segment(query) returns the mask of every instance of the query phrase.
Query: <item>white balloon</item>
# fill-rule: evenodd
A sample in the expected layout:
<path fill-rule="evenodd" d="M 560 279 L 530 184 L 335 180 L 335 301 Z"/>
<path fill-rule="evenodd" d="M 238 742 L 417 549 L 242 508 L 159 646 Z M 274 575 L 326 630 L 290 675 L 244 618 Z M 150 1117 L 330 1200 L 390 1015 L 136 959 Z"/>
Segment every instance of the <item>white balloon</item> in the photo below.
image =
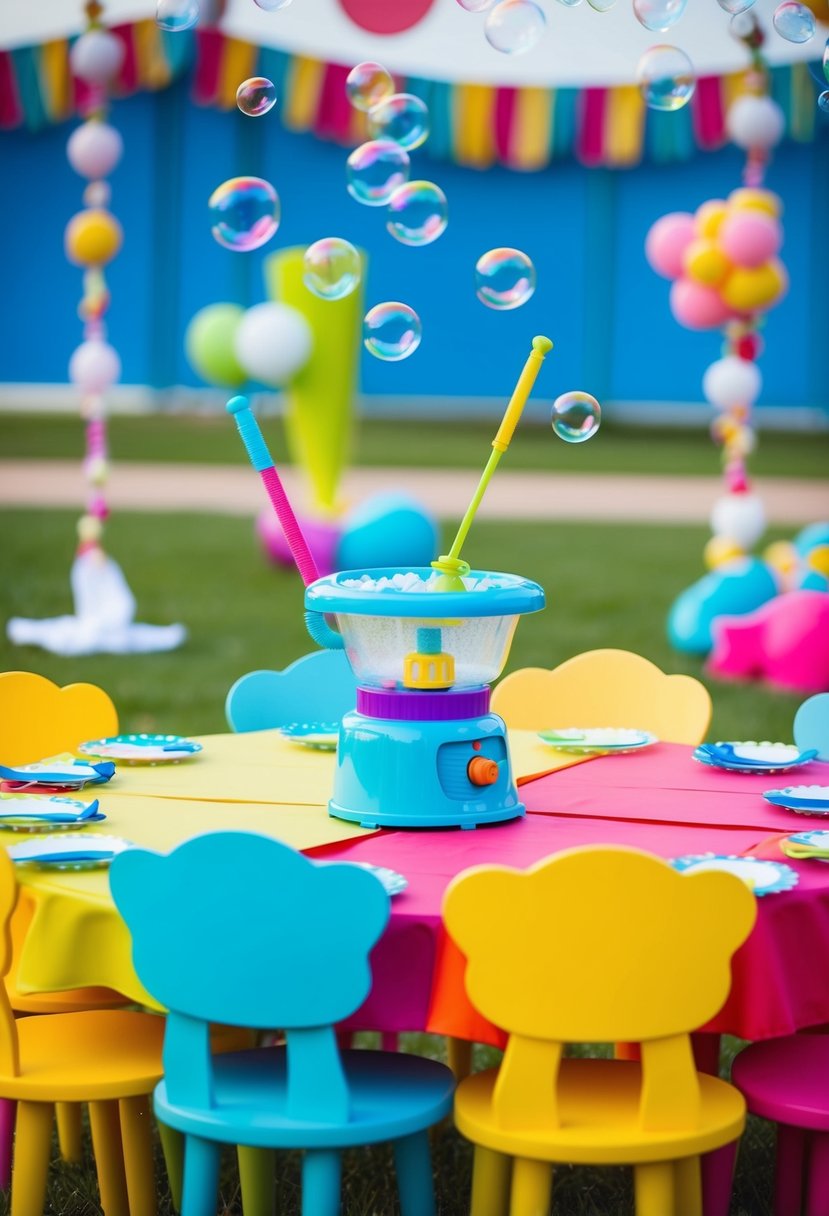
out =
<path fill-rule="evenodd" d="M 783 136 L 785 125 L 785 118 L 781 108 L 773 99 L 763 96 L 745 95 L 740 97 L 729 107 L 726 117 L 726 129 L 730 139 L 742 149 L 768 149 L 777 145 Z"/>
<path fill-rule="evenodd" d="M 85 393 L 101 393 L 118 381 L 121 373 L 121 363 L 117 351 L 106 342 L 99 339 L 90 339 L 78 346 L 71 356 L 69 366 L 69 379 Z"/>
<path fill-rule="evenodd" d="M 733 355 L 728 355 L 712 363 L 705 371 L 702 382 L 703 393 L 708 402 L 716 408 L 727 410 L 739 406 L 752 407 L 759 395 L 762 387 L 762 375 L 754 362 L 742 359 Z"/>
<path fill-rule="evenodd" d="M 710 523 L 714 535 L 731 539 L 746 552 L 750 551 L 762 536 L 766 526 L 766 519 L 762 501 L 757 495 L 746 493 L 736 493 L 723 496 L 716 501 L 711 512 Z"/>
<path fill-rule="evenodd" d="M 309 323 L 299 311 L 285 304 L 268 302 L 254 306 L 246 311 L 235 333 L 234 346 L 236 357 L 250 378 L 272 387 L 282 386 L 289 381 L 305 366 L 313 348 L 313 336 Z"/>
<path fill-rule="evenodd" d="M 120 161 L 123 150 L 123 143 L 120 132 L 105 122 L 89 120 L 74 130 L 67 143 L 67 157 L 72 168 L 82 176 L 92 180 L 107 177 L 113 171 Z"/>
<path fill-rule="evenodd" d="M 114 34 L 104 29 L 92 29 L 82 34 L 73 45 L 70 54 L 70 65 L 73 75 L 82 79 L 91 84 L 103 85 L 110 81 L 119 71 L 123 61 L 125 52 L 124 45 Z"/>

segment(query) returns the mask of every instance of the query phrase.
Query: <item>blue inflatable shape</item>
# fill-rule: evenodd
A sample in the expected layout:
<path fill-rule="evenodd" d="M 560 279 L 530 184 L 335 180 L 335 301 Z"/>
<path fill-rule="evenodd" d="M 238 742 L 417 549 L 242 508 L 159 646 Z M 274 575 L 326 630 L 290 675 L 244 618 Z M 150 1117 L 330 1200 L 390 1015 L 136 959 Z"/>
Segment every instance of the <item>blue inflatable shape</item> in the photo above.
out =
<path fill-rule="evenodd" d="M 669 640 L 675 649 L 689 653 L 706 654 L 713 645 L 712 624 L 717 617 L 728 615 L 742 615 L 754 611 L 776 595 L 778 591 L 776 581 L 769 568 L 760 559 L 748 558 L 726 564 L 706 575 L 682 592 L 674 602 L 669 612 L 667 627 Z"/>
<path fill-rule="evenodd" d="M 800 557 L 805 557 L 813 549 L 819 546 L 829 545 L 829 522 L 818 522 L 805 527 L 794 539 L 793 544 Z"/>
<path fill-rule="evenodd" d="M 439 533 L 436 522 L 417 502 L 402 494 L 388 493 L 375 496 L 364 501 L 346 517 L 335 555 L 335 569 L 339 571 L 388 567 L 408 567 L 427 566 L 438 554 Z"/>
<path fill-rule="evenodd" d="M 829 591 L 829 579 L 817 570 L 809 569 L 797 583 L 797 587 L 801 590 L 811 590 L 825 592 Z"/>

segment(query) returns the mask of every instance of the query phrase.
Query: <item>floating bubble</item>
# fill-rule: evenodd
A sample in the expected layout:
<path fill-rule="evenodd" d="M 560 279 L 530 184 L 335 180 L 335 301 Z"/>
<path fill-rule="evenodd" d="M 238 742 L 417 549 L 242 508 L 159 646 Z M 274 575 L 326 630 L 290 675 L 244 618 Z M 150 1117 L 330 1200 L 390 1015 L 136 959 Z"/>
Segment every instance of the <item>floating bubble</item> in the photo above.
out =
<path fill-rule="evenodd" d="M 238 86 L 236 94 L 236 103 L 239 110 L 248 116 L 257 117 L 268 113 L 274 106 L 277 100 L 275 87 L 272 81 L 265 77 L 253 77 L 244 81 Z"/>
<path fill-rule="evenodd" d="M 170 32 L 180 32 L 192 28 L 196 23 L 199 17 L 199 5 L 198 0 L 157 0 L 156 11 L 156 22 L 160 29 Z"/>
<path fill-rule="evenodd" d="M 803 43 L 812 38 L 816 29 L 816 20 L 814 15 L 808 7 L 797 0 L 784 0 L 775 10 L 772 18 L 774 27 L 778 34 L 787 41 L 794 43 Z"/>
<path fill-rule="evenodd" d="M 275 12 L 287 8 L 292 2 L 292 0 L 253 0 L 257 7 L 266 12 Z"/>
<path fill-rule="evenodd" d="M 408 180 L 410 167 L 409 156 L 403 147 L 391 140 L 371 140 L 354 149 L 347 159 L 346 172 L 348 193 L 358 202 L 368 206 L 379 206 L 387 204 L 394 192 Z"/>
<path fill-rule="evenodd" d="M 822 65 L 825 79 L 829 84 L 829 40 L 828 38 L 824 48 L 822 60 Z"/>
<path fill-rule="evenodd" d="M 422 333 L 420 318 L 411 307 L 403 303 L 390 301 L 375 305 L 365 316 L 363 326 L 363 338 L 366 349 L 377 358 L 383 361 L 399 361 L 410 356 L 420 344 Z"/>
<path fill-rule="evenodd" d="M 373 138 L 380 138 L 390 140 L 409 150 L 419 147 L 426 141 L 429 133 L 429 118 L 427 106 L 421 99 L 411 94 L 404 93 L 387 96 L 371 109 L 368 121 L 369 131 Z"/>
<path fill-rule="evenodd" d="M 688 103 L 696 88 L 696 80 L 693 66 L 687 55 L 676 47 L 661 45 L 650 48 L 640 59 L 637 70 L 637 77 L 640 89 L 648 107 L 659 111 L 676 111 Z"/>
<path fill-rule="evenodd" d="M 515 309 L 526 303 L 534 293 L 536 282 L 536 271 L 530 258 L 520 250 L 507 247 L 500 247 L 488 251 L 478 259 L 475 270 L 476 294 L 479 300 L 489 308 L 502 311 Z"/>
<path fill-rule="evenodd" d="M 460 7 L 469 12 L 478 13 L 485 11 L 491 7 L 495 0 L 456 0 Z"/>
<path fill-rule="evenodd" d="M 614 7 L 616 0 L 588 0 L 588 4 L 597 12 L 605 12 Z"/>
<path fill-rule="evenodd" d="M 829 89 L 820 93 L 818 97 L 818 106 L 822 112 L 829 114 Z"/>
<path fill-rule="evenodd" d="M 363 111 L 369 111 L 394 92 L 394 84 L 390 73 L 379 63 L 367 60 L 356 65 L 349 73 L 346 80 L 346 94 L 352 106 Z"/>
<path fill-rule="evenodd" d="M 534 47 L 544 31 L 546 20 L 544 13 L 538 5 L 531 0 L 501 0 L 488 12 L 485 23 L 485 37 L 494 49 L 504 54 L 519 54 L 526 53 Z"/>
<path fill-rule="evenodd" d="M 581 391 L 570 391 L 559 396 L 555 401 L 552 408 L 551 425 L 557 436 L 568 443 L 579 443 L 590 439 L 599 428 L 601 419 L 601 409 L 597 400 L 588 393 Z"/>
<path fill-rule="evenodd" d="M 753 6 L 756 0 L 717 0 L 722 10 L 733 16 L 737 15 L 747 10 Z"/>
<path fill-rule="evenodd" d="M 218 243 L 232 250 L 246 252 L 261 247 L 274 235 L 280 222 L 281 212 L 279 199 L 272 185 L 259 177 L 236 177 L 225 182 L 214 191 L 208 202 L 213 235 Z"/>
<path fill-rule="evenodd" d="M 438 186 L 429 181 L 411 181 L 400 187 L 393 193 L 388 206 L 387 228 L 391 235 L 402 244 L 412 246 L 421 246 L 429 244 L 438 239 L 446 228 L 448 221 L 448 209 L 446 196 Z"/>
<path fill-rule="evenodd" d="M 582 0 L 558 0 L 561 4 L 567 7 L 575 7 L 582 3 Z"/>
<path fill-rule="evenodd" d="M 314 295 L 326 300 L 339 300 L 352 293 L 360 281 L 362 266 L 359 252 L 349 241 L 336 237 L 328 237 L 316 241 L 305 250 L 304 258 L 303 283 Z"/>
<path fill-rule="evenodd" d="M 687 6 L 687 0 L 633 0 L 633 7 L 635 15 L 642 26 L 651 31 L 665 32 L 677 23 L 682 16 Z"/>

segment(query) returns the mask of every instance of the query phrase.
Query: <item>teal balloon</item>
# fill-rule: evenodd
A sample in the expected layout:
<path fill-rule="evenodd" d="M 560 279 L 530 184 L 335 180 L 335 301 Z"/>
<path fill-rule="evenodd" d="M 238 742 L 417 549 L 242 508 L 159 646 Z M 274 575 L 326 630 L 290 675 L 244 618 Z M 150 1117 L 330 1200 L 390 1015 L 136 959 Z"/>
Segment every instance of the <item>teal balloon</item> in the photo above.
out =
<path fill-rule="evenodd" d="M 777 584 L 771 570 L 758 558 L 746 558 L 727 563 L 704 576 L 681 593 L 670 608 L 667 627 L 669 640 L 675 649 L 689 653 L 706 654 L 713 645 L 712 626 L 717 617 L 741 615 L 754 611 L 777 594 Z"/>
<path fill-rule="evenodd" d="M 335 570 L 348 570 L 391 567 L 404 569 L 419 566 L 428 566 L 438 551 L 439 532 L 436 522 L 419 503 L 402 494 L 394 493 L 381 493 L 366 500 L 349 513 L 342 523 L 342 531 L 335 557 Z"/>
<path fill-rule="evenodd" d="M 240 306 L 230 303 L 217 303 L 203 308 L 190 320 L 185 337 L 185 349 L 188 360 L 194 371 L 209 384 L 232 388 L 241 387 L 247 380 L 246 373 L 236 358 L 234 347 L 236 332 L 245 312 Z"/>

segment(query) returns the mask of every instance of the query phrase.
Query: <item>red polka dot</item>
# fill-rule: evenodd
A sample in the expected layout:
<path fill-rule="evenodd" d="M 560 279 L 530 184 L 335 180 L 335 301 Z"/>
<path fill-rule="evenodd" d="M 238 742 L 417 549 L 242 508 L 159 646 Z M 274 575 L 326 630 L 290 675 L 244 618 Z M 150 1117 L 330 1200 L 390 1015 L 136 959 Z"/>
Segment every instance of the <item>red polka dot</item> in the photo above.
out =
<path fill-rule="evenodd" d="M 412 28 L 423 18 L 432 6 L 435 0 L 354 0 L 339 0 L 341 7 L 350 19 L 363 30 L 373 33 L 387 35 L 397 34 Z"/>

